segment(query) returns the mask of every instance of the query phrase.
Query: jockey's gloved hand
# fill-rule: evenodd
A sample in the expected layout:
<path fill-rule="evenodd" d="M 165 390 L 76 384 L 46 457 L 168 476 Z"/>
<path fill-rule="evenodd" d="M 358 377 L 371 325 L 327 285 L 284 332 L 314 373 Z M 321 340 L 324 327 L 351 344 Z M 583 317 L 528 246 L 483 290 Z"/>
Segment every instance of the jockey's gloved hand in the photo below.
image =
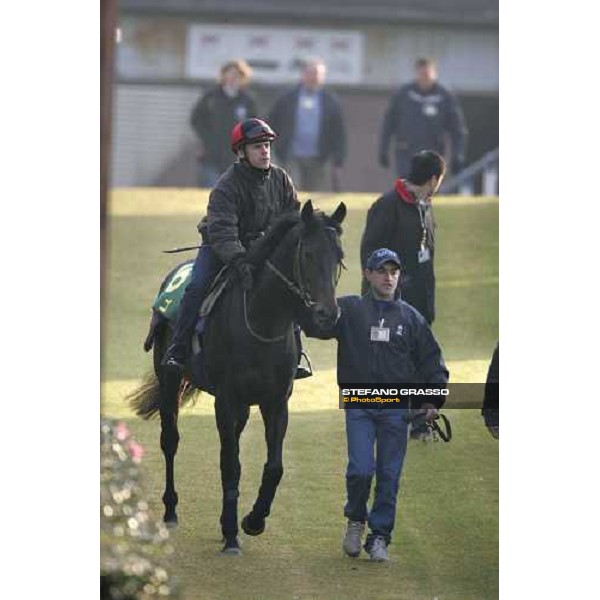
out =
<path fill-rule="evenodd" d="M 234 268 L 238 278 L 240 281 L 243 289 L 247 291 L 252 288 L 253 280 L 253 274 L 254 266 L 246 261 L 244 255 L 237 257 L 233 260 L 232 265 Z"/>

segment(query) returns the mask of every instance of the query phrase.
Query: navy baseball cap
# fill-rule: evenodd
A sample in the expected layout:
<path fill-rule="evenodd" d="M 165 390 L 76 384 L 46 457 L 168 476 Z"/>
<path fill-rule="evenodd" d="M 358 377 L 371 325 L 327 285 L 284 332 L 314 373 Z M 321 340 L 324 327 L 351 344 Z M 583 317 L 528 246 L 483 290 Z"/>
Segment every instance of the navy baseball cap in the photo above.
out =
<path fill-rule="evenodd" d="M 387 248 L 381 248 L 376 250 L 372 253 L 368 259 L 366 264 L 366 268 L 370 270 L 375 270 L 379 268 L 383 265 L 388 262 L 392 262 L 396 264 L 401 269 L 401 263 L 399 258 L 397 254 L 393 251 Z"/>

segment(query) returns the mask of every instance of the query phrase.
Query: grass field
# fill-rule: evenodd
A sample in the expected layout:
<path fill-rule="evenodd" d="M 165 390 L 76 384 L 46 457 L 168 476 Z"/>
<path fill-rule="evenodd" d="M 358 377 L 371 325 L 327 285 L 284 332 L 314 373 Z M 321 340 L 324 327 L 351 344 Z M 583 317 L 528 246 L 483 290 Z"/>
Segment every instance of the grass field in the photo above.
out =
<path fill-rule="evenodd" d="M 356 598 L 393 599 L 484 600 L 498 597 L 498 445 L 485 430 L 477 410 L 448 410 L 455 436 L 450 445 L 411 443 L 405 464 L 390 563 L 384 565 L 342 558 L 345 449 L 343 416 L 337 408 L 334 342 L 305 340 L 317 375 L 296 385 L 290 404 L 290 423 L 284 451 L 285 472 L 265 534 L 257 538 L 242 537 L 244 557 L 233 559 L 219 555 L 220 478 L 218 465 L 219 447 L 211 396 L 206 396 L 180 416 L 181 441 L 176 461 L 176 483 L 179 495 L 179 527 L 172 535 L 172 572 L 180 578 L 188 600 L 220 598 L 261 599 Z M 195 226 L 206 206 L 206 192 L 198 190 L 137 189 L 113 191 L 110 206 L 110 248 L 107 301 L 105 306 L 102 405 L 103 415 L 124 419 L 147 452 L 141 465 L 149 502 L 157 517 L 162 515 L 163 463 L 158 441 L 159 424 L 133 418 L 122 399 L 150 368 L 150 358 L 140 348 L 147 331 L 151 304 L 162 277 L 176 262 L 159 250 L 196 243 Z M 494 198 L 438 198 L 436 203 L 437 237 L 437 316 L 434 331 L 443 348 L 453 382 L 483 382 L 498 333 L 498 201 Z M 343 199 L 349 209 L 342 238 L 349 270 L 341 277 L 339 294 L 356 293 L 359 288 L 359 243 L 366 211 L 376 195 L 313 196 L 314 204 L 330 212 Z M 241 515 L 251 507 L 257 490 L 265 454 L 262 422 L 255 408 L 242 439 Z"/>

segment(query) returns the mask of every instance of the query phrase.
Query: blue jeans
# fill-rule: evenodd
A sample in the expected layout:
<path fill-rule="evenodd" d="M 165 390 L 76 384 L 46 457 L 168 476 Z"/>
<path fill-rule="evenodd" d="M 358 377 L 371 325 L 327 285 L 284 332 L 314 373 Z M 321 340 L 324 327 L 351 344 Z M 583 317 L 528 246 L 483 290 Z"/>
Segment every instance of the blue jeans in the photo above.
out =
<path fill-rule="evenodd" d="M 173 358 L 181 363 L 185 362 L 195 325 L 198 319 L 201 304 L 212 282 L 222 266 L 222 263 L 209 245 L 202 245 L 199 250 L 192 271 L 190 280 L 182 298 L 172 340 L 166 355 Z"/>
<path fill-rule="evenodd" d="M 403 418 L 408 413 L 407 409 L 372 408 L 362 409 L 345 409 L 348 456 L 348 463 L 346 475 L 347 497 L 344 513 L 348 519 L 361 522 L 367 521 L 371 532 L 370 536 L 379 535 L 386 539 L 386 543 L 390 542 L 395 521 L 397 497 L 401 473 L 407 446 L 407 437 L 408 425 Z M 367 507 L 373 475 L 376 475 L 375 497 L 370 512 Z"/>

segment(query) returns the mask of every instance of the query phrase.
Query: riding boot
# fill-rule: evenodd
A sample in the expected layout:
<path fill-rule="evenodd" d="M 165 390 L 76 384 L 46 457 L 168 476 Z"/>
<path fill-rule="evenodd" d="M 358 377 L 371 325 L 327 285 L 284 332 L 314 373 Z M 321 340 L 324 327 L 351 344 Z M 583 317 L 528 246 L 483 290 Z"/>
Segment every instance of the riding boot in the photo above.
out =
<path fill-rule="evenodd" d="M 204 289 L 193 286 L 188 286 L 184 294 L 180 304 L 177 321 L 171 343 L 167 350 L 164 362 L 166 366 L 183 369 L 188 354 L 188 350 L 197 320 L 204 295 Z"/>
<path fill-rule="evenodd" d="M 195 326 L 198 319 L 200 308 L 211 283 L 223 264 L 214 253 L 209 245 L 203 244 L 200 248 L 193 267 L 190 281 L 186 288 L 180 304 L 177 318 L 172 339 L 163 363 L 168 368 L 177 371 L 182 371 L 185 365 Z"/>
<path fill-rule="evenodd" d="M 302 379 L 310 377 L 313 375 L 312 371 L 312 367 L 309 359 L 306 353 L 303 351 L 301 339 L 301 329 L 299 325 L 295 324 L 294 327 L 294 335 L 299 358 L 297 367 L 295 375 L 295 379 Z M 307 363 L 308 368 L 301 364 L 303 355 Z"/>

